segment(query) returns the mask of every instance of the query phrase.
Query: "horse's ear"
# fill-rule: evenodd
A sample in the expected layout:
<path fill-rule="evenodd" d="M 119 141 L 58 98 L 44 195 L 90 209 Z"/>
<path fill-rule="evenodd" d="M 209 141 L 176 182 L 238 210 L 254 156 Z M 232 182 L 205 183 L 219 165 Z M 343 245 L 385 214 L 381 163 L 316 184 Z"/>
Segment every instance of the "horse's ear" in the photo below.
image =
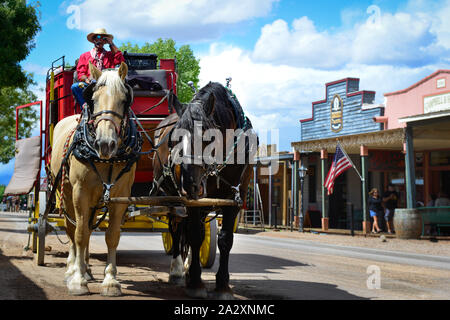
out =
<path fill-rule="evenodd" d="M 100 77 L 102 75 L 102 71 L 101 71 L 96 67 L 89 61 L 89 67 L 90 75 L 97 81 Z"/>
<path fill-rule="evenodd" d="M 124 80 L 125 82 L 125 79 L 128 73 L 128 67 L 126 63 L 122 62 L 120 66 L 118 71 L 119 75 L 123 82 Z"/>
<path fill-rule="evenodd" d="M 215 99 L 214 94 L 210 93 L 210 94 L 206 103 L 204 106 L 205 115 L 210 116 L 214 113 L 215 105 Z"/>
<path fill-rule="evenodd" d="M 180 116 L 180 119 L 184 111 L 185 107 L 184 105 L 180 103 L 176 95 L 171 92 L 170 91 L 169 98 L 169 102 L 168 100 L 170 110 L 175 109 L 176 112 L 179 118 Z"/>

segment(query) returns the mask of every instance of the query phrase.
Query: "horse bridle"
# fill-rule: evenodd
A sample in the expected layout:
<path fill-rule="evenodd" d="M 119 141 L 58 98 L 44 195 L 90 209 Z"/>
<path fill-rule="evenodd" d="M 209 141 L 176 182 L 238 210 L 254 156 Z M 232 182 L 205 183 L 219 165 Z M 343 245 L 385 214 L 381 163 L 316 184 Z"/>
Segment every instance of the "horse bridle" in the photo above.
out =
<path fill-rule="evenodd" d="M 112 123 L 115 129 L 117 136 L 120 137 L 124 134 L 124 129 L 126 121 L 126 117 L 125 114 L 123 115 L 111 110 L 103 110 L 101 111 L 96 113 L 92 115 L 91 114 L 91 119 L 90 121 L 93 125 L 95 131 L 98 125 L 101 121 L 108 121 Z M 120 119 L 120 125 L 117 125 L 116 121 L 115 120 L 112 116 L 108 116 L 108 114 L 111 114 L 116 117 Z M 102 116 L 99 118 L 97 117 Z"/>
<path fill-rule="evenodd" d="M 133 100 L 133 91 L 130 85 L 125 82 L 125 87 L 127 90 L 127 94 L 126 92 L 127 99 L 125 103 L 123 115 L 111 110 L 103 110 L 96 113 L 93 113 L 95 107 L 94 102 L 92 98 L 95 90 L 102 86 L 97 86 L 95 82 L 93 82 L 84 90 L 83 95 L 89 107 L 91 115 L 89 123 L 93 125 L 94 129 L 95 130 L 101 121 L 108 121 L 112 123 L 119 138 L 124 134 L 127 121 L 127 117 Z M 118 126 L 115 120 L 112 116 L 114 116 L 120 119 L 120 125 Z"/>

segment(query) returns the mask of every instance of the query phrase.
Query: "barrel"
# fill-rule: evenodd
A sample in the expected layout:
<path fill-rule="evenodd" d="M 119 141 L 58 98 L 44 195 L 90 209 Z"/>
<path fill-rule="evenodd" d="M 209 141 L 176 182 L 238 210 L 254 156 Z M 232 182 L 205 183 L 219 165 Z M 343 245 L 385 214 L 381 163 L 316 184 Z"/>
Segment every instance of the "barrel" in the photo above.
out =
<path fill-rule="evenodd" d="M 422 218 L 420 212 L 416 209 L 395 209 L 394 220 L 394 226 L 397 238 L 404 239 L 419 239 L 422 233 Z"/>

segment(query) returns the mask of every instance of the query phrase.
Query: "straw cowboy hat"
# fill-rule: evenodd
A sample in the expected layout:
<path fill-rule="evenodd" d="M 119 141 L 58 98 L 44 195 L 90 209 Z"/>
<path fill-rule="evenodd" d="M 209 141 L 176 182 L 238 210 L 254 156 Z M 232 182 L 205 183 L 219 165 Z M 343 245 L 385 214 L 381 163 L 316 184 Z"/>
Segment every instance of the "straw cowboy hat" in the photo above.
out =
<path fill-rule="evenodd" d="M 97 35 L 102 35 L 111 40 L 113 40 L 113 35 L 107 33 L 105 29 L 103 28 L 98 28 L 91 33 L 87 35 L 87 40 L 93 43 L 94 41 L 94 36 Z"/>

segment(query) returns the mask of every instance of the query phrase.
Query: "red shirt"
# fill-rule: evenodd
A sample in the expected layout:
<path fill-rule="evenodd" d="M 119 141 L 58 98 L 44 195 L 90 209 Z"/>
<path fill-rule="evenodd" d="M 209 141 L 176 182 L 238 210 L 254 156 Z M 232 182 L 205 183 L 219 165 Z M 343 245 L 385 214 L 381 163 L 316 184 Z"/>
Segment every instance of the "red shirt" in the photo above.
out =
<path fill-rule="evenodd" d="M 89 61 L 95 65 L 94 60 L 91 55 L 91 51 L 89 51 L 82 54 L 79 59 L 77 66 L 77 73 L 79 80 L 83 75 L 90 76 L 89 67 Z M 121 51 L 117 51 L 115 54 L 111 51 L 106 51 L 103 60 L 103 69 L 113 68 L 120 63 L 125 61 Z"/>

